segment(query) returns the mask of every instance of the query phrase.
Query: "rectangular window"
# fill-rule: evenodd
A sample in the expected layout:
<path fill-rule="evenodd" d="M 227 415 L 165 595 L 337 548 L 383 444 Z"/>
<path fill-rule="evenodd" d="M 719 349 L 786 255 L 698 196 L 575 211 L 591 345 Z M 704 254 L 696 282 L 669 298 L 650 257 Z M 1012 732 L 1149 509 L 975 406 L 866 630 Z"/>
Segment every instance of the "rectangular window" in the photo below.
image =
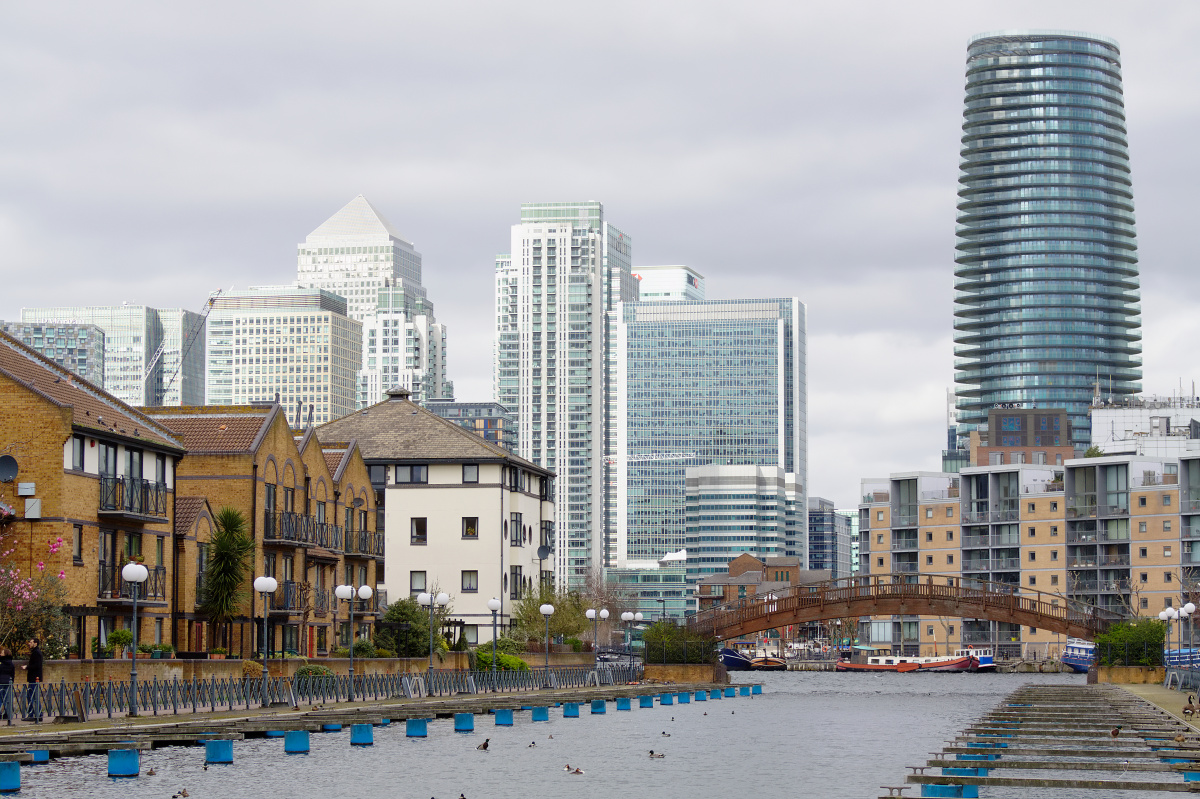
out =
<path fill-rule="evenodd" d="M 478 591 L 478 570 L 463 570 L 461 573 L 461 591 L 473 593 Z"/>
<path fill-rule="evenodd" d="M 1036 558 L 1036 552 L 1032 551 L 1028 553 L 1028 561 L 1031 562 L 1035 562 Z"/>
<path fill-rule="evenodd" d="M 167 467 L 167 457 L 162 454 L 158 454 L 156 457 L 155 471 L 157 483 L 165 485 L 167 481 L 166 479 Z"/>
<path fill-rule="evenodd" d="M 1143 572 L 1139 574 L 1139 581 L 1142 583 L 1148 583 L 1148 573 Z"/>
<path fill-rule="evenodd" d="M 954 563 L 954 555 L 952 554 L 947 554 L 946 559 L 947 565 L 953 565 Z"/>
<path fill-rule="evenodd" d="M 1148 598 L 1144 597 L 1140 597 L 1140 609 L 1148 609 Z"/>
<path fill-rule="evenodd" d="M 509 583 L 510 599 L 522 599 L 524 585 L 523 578 L 523 569 L 519 566 L 512 566 L 510 569 Z"/>
<path fill-rule="evenodd" d="M 1058 584 L 1058 575 L 1051 575 L 1051 586 L 1057 586 Z"/>
<path fill-rule="evenodd" d="M 410 595 L 414 596 L 419 593 L 426 591 L 426 571 L 410 571 Z"/>
<path fill-rule="evenodd" d="M 1162 494 L 1162 505 L 1165 507 L 1172 507 L 1172 499 L 1171 495 L 1167 494 Z"/>
<path fill-rule="evenodd" d="M 1030 575 L 1029 578 L 1029 585 L 1031 586 L 1035 586 L 1036 584 L 1036 576 L 1034 575 Z"/>
<path fill-rule="evenodd" d="M 881 569 L 884 565 L 884 561 L 883 557 L 878 557 L 877 560 L 877 566 Z"/>
<path fill-rule="evenodd" d="M 1139 523 L 1138 531 L 1142 533 L 1147 532 L 1147 523 L 1143 521 Z"/>
<path fill-rule="evenodd" d="M 1058 502 L 1056 501 L 1051 501 L 1050 504 L 1050 511 L 1055 513 L 1058 509 Z"/>
<path fill-rule="evenodd" d="M 1050 535 L 1055 538 L 1058 534 L 1058 527 L 1056 526 L 1051 526 L 1050 529 Z"/>
<path fill-rule="evenodd" d="M 1029 527 L 1028 530 L 1028 537 L 1032 537 L 1031 538 L 1036 536 L 1036 528 L 1034 527 Z"/>
<path fill-rule="evenodd" d="M 932 637 L 934 634 L 934 627 L 932 626 L 927 626 L 927 636 Z"/>
<path fill-rule="evenodd" d="M 933 535 L 932 531 L 927 531 L 926 534 L 926 541 L 928 542 L 932 542 L 933 540 Z"/>
<path fill-rule="evenodd" d="M 954 532 L 952 531 L 946 531 L 946 540 L 951 543 L 954 539 Z"/>
<path fill-rule="evenodd" d="M 927 555 L 926 558 L 926 565 L 933 565 L 933 556 L 931 555 Z"/>
<path fill-rule="evenodd" d="M 84 471 L 84 466 L 85 438 L 81 435 L 76 435 L 72 437 L 72 469 L 76 471 Z"/>
<path fill-rule="evenodd" d="M 117 447 L 107 443 L 101 442 L 99 446 L 99 473 L 103 476 L 116 476 L 117 472 Z"/>
<path fill-rule="evenodd" d="M 1050 557 L 1051 561 L 1057 561 L 1058 559 L 1058 550 L 1051 550 Z"/>
<path fill-rule="evenodd" d="M 931 508 L 927 508 L 925 513 L 925 517 L 928 518 L 933 518 L 933 509 Z"/>
<path fill-rule="evenodd" d="M 1173 573 L 1168 571 L 1164 573 L 1164 577 L 1163 579 L 1164 583 L 1172 583 L 1173 579 Z"/>
<path fill-rule="evenodd" d="M 478 464 L 462 464 L 462 481 L 464 484 L 469 483 L 479 483 L 479 468 Z"/>
<path fill-rule="evenodd" d="M 478 644 L 478 625 L 468 624 L 463 626 L 462 630 L 462 634 L 467 644 L 473 646 Z"/>
<path fill-rule="evenodd" d="M 478 517 L 462 517 L 462 538 L 467 539 L 478 539 Z"/>
<path fill-rule="evenodd" d="M 883 542 L 883 534 L 877 534 L 877 544 L 882 546 Z"/>
<path fill-rule="evenodd" d="M 1172 546 L 1163 546 L 1163 557 L 1168 558 L 1172 556 Z"/>
<path fill-rule="evenodd" d="M 157 537 L 155 544 L 156 555 L 155 566 L 165 566 L 164 557 L 164 539 L 161 537 Z"/>
<path fill-rule="evenodd" d="M 1146 558 L 1148 555 L 1148 549 L 1145 547 L 1141 547 L 1139 550 L 1139 558 Z"/>
<path fill-rule="evenodd" d="M 948 635 L 953 636 L 955 631 L 954 626 L 955 625 L 948 625 L 947 628 Z"/>
<path fill-rule="evenodd" d="M 1163 530 L 1165 532 L 1171 532 L 1172 526 L 1172 522 L 1169 520 L 1164 520 L 1162 524 Z"/>
<path fill-rule="evenodd" d="M 412 484 L 419 483 L 423 484 L 428 482 L 428 469 L 426 465 L 399 465 L 395 467 L 396 479 L 396 484 Z"/>
<path fill-rule="evenodd" d="M 427 518 L 411 518 L 411 534 L 410 543 L 414 545 L 427 545 Z"/>
<path fill-rule="evenodd" d="M 1147 503 L 1147 498 L 1144 496 L 1138 496 L 1138 507 L 1146 507 Z"/>
<path fill-rule="evenodd" d="M 73 528 L 72 555 L 73 561 L 80 564 L 82 563 L 83 531 L 83 525 L 77 524 Z"/>
<path fill-rule="evenodd" d="M 954 511 L 953 507 L 947 507 L 946 510 L 946 517 L 951 519 L 954 515 Z"/>
<path fill-rule="evenodd" d="M 1028 512 L 1031 513 L 1035 512 L 1035 507 L 1036 507 L 1035 503 L 1031 502 L 1029 502 L 1027 508 L 1028 506 Z"/>
<path fill-rule="evenodd" d="M 884 517 L 884 513 L 882 510 L 878 510 L 880 511 L 877 511 L 877 521 L 878 521 L 882 522 Z"/>
<path fill-rule="evenodd" d="M 523 522 L 523 517 L 521 513 L 512 513 L 509 526 L 510 538 L 510 546 L 524 546 L 525 540 L 525 536 Z"/>
<path fill-rule="evenodd" d="M 323 626 L 317 628 L 316 637 L 316 647 L 319 652 L 327 652 L 327 627 Z"/>
<path fill-rule="evenodd" d="M 386 484 L 387 480 L 387 466 L 383 465 L 372 465 L 368 467 L 369 473 L 369 479 L 372 484 L 377 486 Z"/>

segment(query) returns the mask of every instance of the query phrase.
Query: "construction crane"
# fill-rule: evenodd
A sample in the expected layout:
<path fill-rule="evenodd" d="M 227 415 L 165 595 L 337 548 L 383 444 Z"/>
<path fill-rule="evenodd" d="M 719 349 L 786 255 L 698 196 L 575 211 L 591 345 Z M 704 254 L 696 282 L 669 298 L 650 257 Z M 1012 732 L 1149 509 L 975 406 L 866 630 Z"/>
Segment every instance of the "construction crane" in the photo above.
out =
<path fill-rule="evenodd" d="M 160 393 L 155 399 L 157 404 L 161 404 L 168 390 L 178 376 L 187 355 L 197 339 L 201 338 L 199 334 L 203 329 L 207 318 L 217 298 L 223 293 L 220 288 L 211 293 L 200 315 L 200 322 L 190 339 L 182 342 L 180 357 L 175 369 L 171 376 L 163 382 Z M 143 377 L 143 387 L 164 350 L 166 341 L 161 342 L 146 368 Z M 185 335 L 187 331 L 181 330 L 181 337 Z"/>

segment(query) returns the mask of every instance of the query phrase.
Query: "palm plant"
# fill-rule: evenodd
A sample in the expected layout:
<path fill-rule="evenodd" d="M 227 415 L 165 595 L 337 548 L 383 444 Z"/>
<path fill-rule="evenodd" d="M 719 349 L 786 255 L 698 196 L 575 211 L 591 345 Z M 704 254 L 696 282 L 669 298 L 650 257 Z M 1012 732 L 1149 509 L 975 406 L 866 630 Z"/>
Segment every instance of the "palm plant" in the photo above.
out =
<path fill-rule="evenodd" d="M 247 532 L 247 522 L 241 511 L 225 506 L 218 511 L 214 519 L 214 531 L 208 546 L 208 561 L 205 573 L 205 594 L 201 609 L 213 625 L 222 630 L 227 644 L 229 637 L 229 625 L 238 614 L 245 599 L 248 595 L 245 583 L 251 568 L 249 560 L 254 550 L 254 542 Z"/>

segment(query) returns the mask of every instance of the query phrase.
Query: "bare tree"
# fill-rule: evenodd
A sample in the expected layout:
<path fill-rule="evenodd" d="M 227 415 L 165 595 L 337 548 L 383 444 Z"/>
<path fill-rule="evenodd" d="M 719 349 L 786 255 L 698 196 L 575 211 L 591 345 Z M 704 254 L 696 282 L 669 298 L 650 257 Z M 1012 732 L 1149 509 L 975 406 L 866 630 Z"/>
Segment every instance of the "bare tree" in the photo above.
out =
<path fill-rule="evenodd" d="M 620 629 L 620 617 L 623 612 L 636 610 L 637 606 L 636 597 L 634 591 L 616 586 L 607 580 L 602 569 L 598 568 L 589 572 L 585 579 L 583 588 L 579 593 L 584 607 L 598 610 L 606 608 L 609 612 L 609 618 L 599 623 L 599 643 L 611 641 L 613 630 Z M 584 639 L 591 639 L 594 627 L 590 625 L 581 635 Z"/>

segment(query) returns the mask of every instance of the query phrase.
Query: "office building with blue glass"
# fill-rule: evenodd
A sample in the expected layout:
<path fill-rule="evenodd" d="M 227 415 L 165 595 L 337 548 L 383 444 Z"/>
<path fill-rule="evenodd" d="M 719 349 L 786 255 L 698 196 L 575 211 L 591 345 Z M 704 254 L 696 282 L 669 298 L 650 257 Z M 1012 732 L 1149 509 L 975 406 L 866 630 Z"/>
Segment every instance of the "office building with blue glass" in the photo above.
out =
<path fill-rule="evenodd" d="M 985 426 L 990 407 L 1065 408 L 1070 416 L 1070 444 L 1083 449 L 1089 441 L 1088 408 L 1096 394 L 1118 398 L 1140 392 L 1141 362 L 1138 264 L 1131 173 L 1127 144 L 1119 46 L 1111 39 L 1074 32 L 1027 31 L 980 34 L 969 41 L 959 190 L 955 320 L 957 406 L 960 438 Z"/>
<path fill-rule="evenodd" d="M 684 550 L 688 540 L 685 473 L 690 466 L 731 465 L 775 467 L 798 487 L 795 492 L 800 524 L 771 534 L 778 547 L 767 553 L 751 546 L 713 564 L 718 570 L 744 550 L 756 555 L 802 555 L 807 461 L 806 421 L 805 306 L 795 298 L 623 303 L 613 312 L 614 403 L 615 445 L 610 460 L 615 500 L 605 549 L 608 568 L 656 568 L 664 556 Z M 689 585 L 694 553 L 688 548 Z"/>
<path fill-rule="evenodd" d="M 808 497 L 808 519 L 807 566 L 808 570 L 828 570 L 834 580 L 851 576 L 853 563 L 857 555 L 852 550 L 852 537 L 851 516 L 836 510 L 832 501 L 819 497 Z"/>

